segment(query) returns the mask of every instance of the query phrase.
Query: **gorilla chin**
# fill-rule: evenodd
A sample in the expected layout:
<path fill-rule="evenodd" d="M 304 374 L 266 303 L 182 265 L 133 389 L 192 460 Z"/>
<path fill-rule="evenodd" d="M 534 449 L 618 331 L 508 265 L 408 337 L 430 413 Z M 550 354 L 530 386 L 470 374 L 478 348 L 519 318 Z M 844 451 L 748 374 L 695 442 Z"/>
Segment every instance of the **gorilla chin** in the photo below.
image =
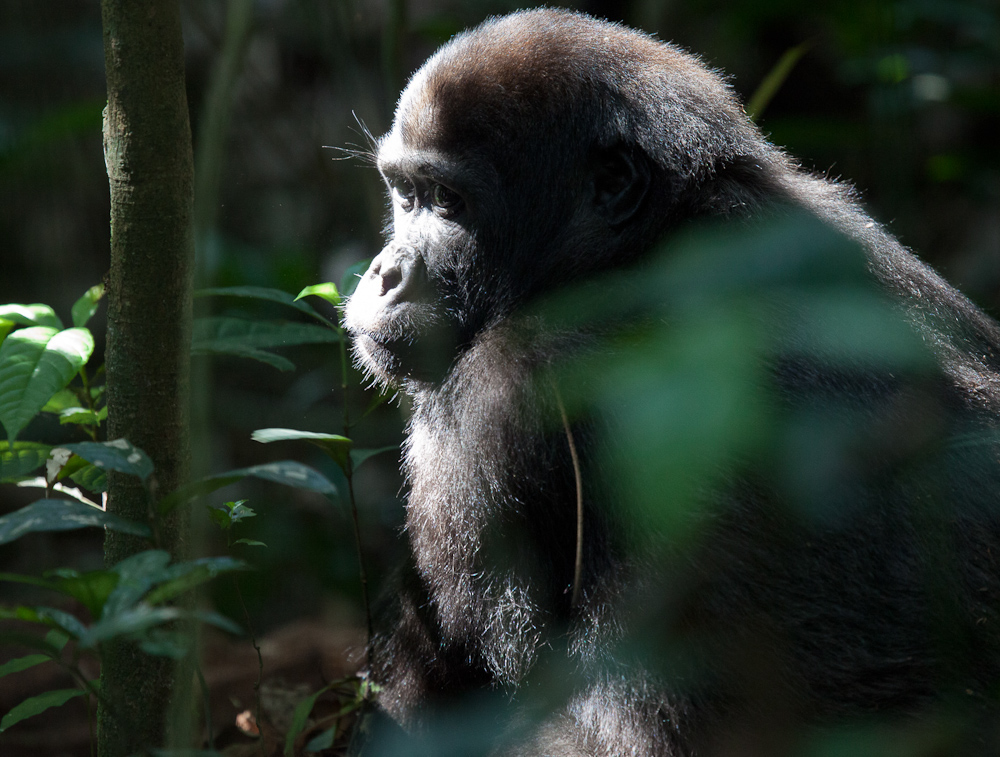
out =
<path fill-rule="evenodd" d="M 438 380 L 444 375 L 455 352 L 452 336 L 454 329 L 445 324 L 428 283 L 423 257 L 411 247 L 391 245 L 374 258 L 346 307 L 344 324 L 354 341 L 354 349 L 360 365 L 379 382 L 387 386 L 397 384 L 404 380 L 427 382 Z"/>
<path fill-rule="evenodd" d="M 786 753 L 808 729 L 881 717 L 903 720 L 963 703 L 970 722 L 985 723 L 954 753 L 997 753 L 996 694 L 1000 687 L 1000 460 L 994 442 L 959 445 L 957 439 L 995 439 L 1000 411 L 1000 328 L 866 214 L 850 188 L 803 170 L 751 124 L 729 86 L 695 57 L 646 34 L 572 12 L 544 8 L 493 19 L 450 40 L 412 76 L 376 158 L 392 204 L 392 236 L 346 305 L 345 320 L 362 370 L 413 397 L 402 464 L 407 483 L 406 528 L 413 555 L 382 597 L 368 674 L 378 687 L 379 706 L 415 738 L 458 705 L 489 694 L 501 731 L 461 752 L 592 757 Z M 608 461 L 629 436 L 586 404 L 564 404 L 552 376 L 589 350 L 615 352 L 599 335 L 666 320 L 637 311 L 633 322 L 611 319 L 621 303 L 590 298 L 581 324 L 550 325 L 537 311 L 539 299 L 648 265 L 692 228 L 712 222 L 737 229 L 713 269 L 748 265 L 754 224 L 792 209 L 864 257 L 857 270 L 929 358 L 919 371 L 885 370 L 861 359 L 842 366 L 801 338 L 804 307 L 767 306 L 781 315 L 775 349 L 749 367 L 772 394 L 772 416 L 788 422 L 762 438 L 808 465 L 784 477 L 760 455 L 748 455 L 696 492 L 712 505 L 695 546 L 676 558 L 649 557 L 628 516 L 630 497 L 662 489 L 665 509 L 676 486 L 638 487 L 615 476 Z M 784 260 L 809 258 L 827 241 L 818 233 L 777 248 Z M 647 420 L 678 396 L 647 380 Z M 653 470 L 678 471 L 678 463 L 644 454 Z M 559 678 L 559 694 L 539 694 L 535 681 Z M 838 515 L 828 520 L 796 517 L 821 506 Z M 678 647 L 690 651 L 682 665 L 663 662 Z M 832 334 L 843 342 L 855 339 L 858 329 Z M 817 419 L 829 419 L 830 434 L 819 433 Z"/>

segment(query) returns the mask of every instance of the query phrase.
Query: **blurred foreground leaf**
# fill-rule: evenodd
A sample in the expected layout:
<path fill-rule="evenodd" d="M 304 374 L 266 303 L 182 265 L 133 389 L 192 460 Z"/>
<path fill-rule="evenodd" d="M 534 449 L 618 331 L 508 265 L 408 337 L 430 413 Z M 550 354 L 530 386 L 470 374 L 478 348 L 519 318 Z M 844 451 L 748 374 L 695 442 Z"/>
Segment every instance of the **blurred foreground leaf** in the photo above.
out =
<path fill-rule="evenodd" d="M 78 501 L 49 499 L 37 501 L 21 509 L 0 517 L 0 544 L 9 543 L 30 532 L 73 530 L 86 527 L 104 527 L 121 532 L 149 538 L 152 534 L 146 525 L 131 521 Z"/>

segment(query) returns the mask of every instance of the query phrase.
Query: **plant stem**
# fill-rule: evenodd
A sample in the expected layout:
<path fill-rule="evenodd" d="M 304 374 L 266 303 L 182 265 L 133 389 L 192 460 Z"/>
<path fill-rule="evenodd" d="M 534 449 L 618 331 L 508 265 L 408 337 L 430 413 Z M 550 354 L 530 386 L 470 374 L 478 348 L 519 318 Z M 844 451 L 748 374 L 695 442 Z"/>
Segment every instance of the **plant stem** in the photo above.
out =
<path fill-rule="evenodd" d="M 368 590 L 368 583 L 360 531 L 359 518 L 353 484 L 353 461 L 348 453 L 344 471 L 348 486 L 349 503 L 352 516 L 354 538 L 358 557 L 359 575 L 367 629 L 366 662 L 369 669 L 372 665 L 372 656 L 371 644 L 373 636 L 373 625 Z M 346 335 L 343 328 L 338 326 L 336 330 L 340 337 L 339 343 L 341 363 L 341 381 L 343 412 L 343 435 L 349 438 L 351 426 L 349 408 L 347 400 L 348 382 L 348 367 L 346 341 Z"/>

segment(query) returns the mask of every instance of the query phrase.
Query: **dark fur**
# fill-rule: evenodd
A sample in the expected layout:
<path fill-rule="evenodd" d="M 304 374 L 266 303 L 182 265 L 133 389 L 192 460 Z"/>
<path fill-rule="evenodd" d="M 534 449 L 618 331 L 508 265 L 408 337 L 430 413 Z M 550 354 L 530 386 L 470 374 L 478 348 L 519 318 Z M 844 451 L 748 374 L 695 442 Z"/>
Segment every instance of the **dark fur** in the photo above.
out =
<path fill-rule="evenodd" d="M 542 9 L 493 20 L 450 41 L 417 72 L 401 98 L 392 132 L 380 142 L 378 163 L 388 182 L 415 182 L 415 207 L 395 204 L 393 237 L 346 306 L 360 364 L 382 383 L 402 387 L 414 404 L 404 451 L 408 532 L 415 560 L 391 594 L 372 652 L 381 705 L 399 722 L 415 729 L 435 709 L 476 690 L 514 692 L 532 675 L 570 681 L 564 707 L 520 740 L 524 753 L 563 755 L 672 755 L 725 752 L 735 739 L 877 713 L 914 713 L 938 706 L 952 694 L 983 699 L 1000 680 L 997 633 L 1000 475 L 994 446 L 940 455 L 927 469 L 944 472 L 934 485 L 906 465 L 915 443 L 905 435 L 933 415 L 942 436 L 993 430 L 1000 401 L 999 328 L 867 216 L 844 187 L 802 171 L 751 124 L 726 84 L 691 56 L 638 32 L 571 13 Z M 615 482 L 600 483 L 601 457 L 591 419 L 577 417 L 572 428 L 583 455 L 585 544 L 580 604 L 571 606 L 576 502 L 573 468 L 548 370 L 595 344 L 584 332 L 546 329 L 526 306 L 562 286 L 634 264 L 673 231 L 695 219 L 752 219 L 782 207 L 798 208 L 864 248 L 872 278 L 898 302 L 939 363 L 939 371 L 917 379 L 874 372 L 843 375 L 803 359 L 772 365 L 773 378 L 791 408 L 825 400 L 859 407 L 867 447 L 827 491 L 842 519 L 800 524 L 776 503 L 765 476 L 734 473 L 714 499 L 721 503 L 702 546 L 660 570 L 639 566 L 618 509 Z M 631 609 L 662 606 L 663 636 L 690 640 L 690 675 L 672 674 L 650 661 L 633 663 L 616 645 L 631 634 Z M 929 524 L 917 505 L 942 488 L 949 511 Z M 458 210 L 432 205 L 434 183 L 456 191 L 463 203 Z M 769 740 L 740 742 L 737 753 L 780 753 L 782 745 Z"/>

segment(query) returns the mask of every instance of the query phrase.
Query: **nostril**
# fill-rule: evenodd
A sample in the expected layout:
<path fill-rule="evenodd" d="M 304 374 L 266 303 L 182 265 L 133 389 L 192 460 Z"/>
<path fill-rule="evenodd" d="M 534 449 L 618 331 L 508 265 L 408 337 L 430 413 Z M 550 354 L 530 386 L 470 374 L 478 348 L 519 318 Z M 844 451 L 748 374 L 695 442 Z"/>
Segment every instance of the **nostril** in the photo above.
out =
<path fill-rule="evenodd" d="M 399 286 L 402 281 L 402 273 L 399 266 L 393 265 L 381 271 L 381 287 L 380 296 L 384 296 L 385 294 Z"/>

